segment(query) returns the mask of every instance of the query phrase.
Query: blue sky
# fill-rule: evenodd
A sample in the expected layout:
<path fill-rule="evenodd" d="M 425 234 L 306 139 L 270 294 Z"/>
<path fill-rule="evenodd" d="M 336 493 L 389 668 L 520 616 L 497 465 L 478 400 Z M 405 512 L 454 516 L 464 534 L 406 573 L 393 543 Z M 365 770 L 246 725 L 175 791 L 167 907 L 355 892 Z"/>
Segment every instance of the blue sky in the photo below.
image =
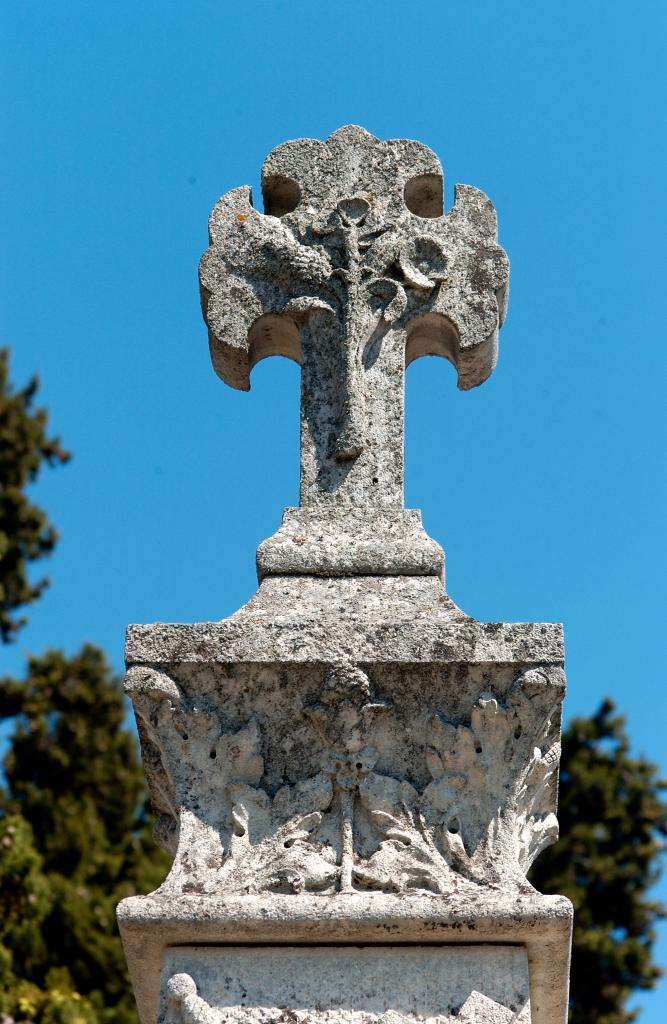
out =
<path fill-rule="evenodd" d="M 491 195 L 512 267 L 510 306 L 497 371 L 481 389 L 457 393 L 454 372 L 443 360 L 421 359 L 407 373 L 406 505 L 422 508 L 427 530 L 446 547 L 449 594 L 479 619 L 564 621 L 567 641 L 568 715 L 589 713 L 609 694 L 627 716 L 634 747 L 665 767 L 665 390 L 664 317 L 666 147 L 664 134 L 666 13 L 663 2 L 569 2 L 320 2 L 56 3 L 6 0 L 2 7 L 1 132 L 5 150 L 1 215 L 0 343 L 12 346 L 15 383 L 38 371 L 53 425 L 75 456 L 70 465 L 46 475 L 35 491 L 63 534 L 48 567 L 53 584 L 13 649 L 0 651 L 3 671 L 21 672 L 26 654 L 57 645 L 72 653 L 85 639 L 101 644 L 119 669 L 126 622 L 217 620 L 233 611 L 253 593 L 255 546 L 277 528 L 282 508 L 298 501 L 298 368 L 284 359 L 267 360 L 254 369 L 251 394 L 230 391 L 213 375 L 199 310 L 196 275 L 210 209 L 223 191 L 251 184 L 260 208 L 259 171 L 266 152 L 286 138 L 325 135 L 351 121 L 382 137 L 413 137 L 430 145 L 444 162 L 447 206 L 457 182 L 474 184 Z M 642 999 L 644 1024 L 658 1024 L 667 1009 L 667 985 Z"/>

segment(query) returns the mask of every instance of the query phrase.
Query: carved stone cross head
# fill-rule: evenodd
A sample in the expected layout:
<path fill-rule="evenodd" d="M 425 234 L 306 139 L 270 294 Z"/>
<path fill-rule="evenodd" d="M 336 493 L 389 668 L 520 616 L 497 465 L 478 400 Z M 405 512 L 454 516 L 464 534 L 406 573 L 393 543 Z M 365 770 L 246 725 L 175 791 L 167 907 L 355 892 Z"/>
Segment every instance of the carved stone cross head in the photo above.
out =
<path fill-rule="evenodd" d="M 249 372 L 258 361 L 270 355 L 285 355 L 301 364 L 301 504 L 308 506 L 365 506 L 403 508 L 403 417 L 404 367 L 422 355 L 442 355 L 457 367 L 459 388 L 467 389 L 482 383 L 495 367 L 498 331 L 505 313 L 509 262 L 497 242 L 496 213 L 486 195 L 469 186 L 457 186 L 454 207 L 444 214 L 442 170 L 437 157 L 422 143 L 404 140 L 380 141 L 358 126 L 346 126 L 323 142 L 306 138 L 285 143 L 270 153 L 261 172 L 265 215 L 254 210 L 249 187 L 237 188 L 219 199 L 209 219 L 210 245 L 200 265 L 201 296 L 215 371 L 231 387 L 249 390 Z"/>

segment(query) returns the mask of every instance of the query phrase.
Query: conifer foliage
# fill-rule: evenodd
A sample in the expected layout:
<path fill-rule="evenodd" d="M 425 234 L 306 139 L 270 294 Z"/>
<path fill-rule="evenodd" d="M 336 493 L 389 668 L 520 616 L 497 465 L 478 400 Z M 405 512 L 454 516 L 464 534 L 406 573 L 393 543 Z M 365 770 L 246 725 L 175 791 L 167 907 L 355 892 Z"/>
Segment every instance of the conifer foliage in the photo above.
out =
<path fill-rule="evenodd" d="M 46 436 L 47 414 L 43 408 L 32 408 L 39 382 L 35 376 L 22 390 L 14 391 L 9 380 L 9 351 L 0 348 L 0 639 L 5 642 L 12 640 L 26 619 L 14 615 L 17 609 L 37 600 L 46 585 L 45 578 L 33 583 L 28 576 L 28 564 L 51 552 L 58 537 L 43 510 L 31 502 L 26 493 L 26 486 L 35 481 L 44 463 L 52 465 L 67 461 L 70 455 L 61 447 L 59 439 Z"/>
<path fill-rule="evenodd" d="M 663 796 L 667 783 L 658 778 L 655 765 L 631 754 L 624 719 L 615 713 L 614 703 L 606 699 L 592 718 L 575 718 L 563 733 L 559 810 L 561 839 L 538 858 L 530 879 L 540 891 L 568 896 L 574 904 L 575 916 L 570 995 L 570 1024 L 628 1024 L 638 1016 L 627 1008 L 632 993 L 653 988 L 661 972 L 651 958 L 655 924 L 666 912 L 649 895 L 650 886 L 656 881 L 667 829 L 667 807 Z"/>
<path fill-rule="evenodd" d="M 166 874 L 167 860 L 152 841 L 146 815 L 144 782 L 135 737 L 127 726 L 127 709 L 121 689 L 100 649 L 87 645 L 71 658 L 56 650 L 30 659 L 25 679 L 0 678 L 0 724 L 11 732 L 0 786 L 0 1024 L 129 1024 L 137 1018 L 115 920 L 115 905 L 125 895 L 153 890 Z M 41 594 L 47 581 L 30 582 L 29 563 L 52 551 L 57 536 L 45 513 L 25 493 L 44 465 L 66 462 L 68 456 L 57 439 L 47 437 L 47 411 L 34 407 L 37 381 L 16 392 L 9 382 L 8 352 L 0 350 L 0 641 L 10 643 L 25 620 L 16 614 Z"/>
<path fill-rule="evenodd" d="M 0 1012 L 15 1020 L 80 1024 L 97 1021 L 130 1022 L 136 1019 L 130 985 L 115 921 L 115 906 L 123 896 L 152 891 L 166 875 L 167 859 L 155 848 L 147 821 L 143 780 L 134 737 L 126 726 L 122 691 L 100 650 L 88 645 L 70 659 L 55 650 L 30 660 L 25 681 L 0 680 L 0 706 L 3 716 L 14 716 L 16 724 L 5 763 L 6 788 L 0 807 L 0 908 L 6 908 L 4 927 L 0 924 L 0 975 L 5 994 L 0 996 Z"/>

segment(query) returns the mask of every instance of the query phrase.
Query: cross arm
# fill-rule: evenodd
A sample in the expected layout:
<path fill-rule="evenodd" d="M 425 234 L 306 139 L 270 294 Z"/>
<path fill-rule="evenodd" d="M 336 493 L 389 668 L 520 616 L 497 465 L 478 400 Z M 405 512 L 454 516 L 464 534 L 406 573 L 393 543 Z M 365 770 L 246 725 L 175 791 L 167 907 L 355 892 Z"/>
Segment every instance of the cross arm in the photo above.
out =
<path fill-rule="evenodd" d="M 448 220 L 451 240 L 447 246 L 448 272 L 435 297 L 430 317 L 415 319 L 408 330 L 406 363 L 422 354 L 442 354 L 455 365 L 458 375 L 458 387 L 465 391 L 484 382 L 495 368 L 498 354 L 498 335 L 506 314 L 509 288 L 509 261 L 504 251 L 497 243 L 497 217 L 492 203 L 482 191 L 467 185 L 456 185 L 454 205 L 444 219 Z"/>
<path fill-rule="evenodd" d="M 470 186 L 457 185 L 454 205 L 450 211 L 433 218 L 421 218 L 406 212 L 397 224 L 372 243 L 365 259 L 369 275 L 380 284 L 387 304 L 382 315 L 405 329 L 405 365 L 424 355 L 438 355 L 446 358 L 457 368 L 459 388 L 469 389 L 482 383 L 491 374 L 497 359 L 498 333 L 505 316 L 508 295 L 509 263 L 505 253 L 497 243 L 497 224 L 495 210 L 484 193 Z"/>
<path fill-rule="evenodd" d="M 327 312 L 331 307 L 317 295 L 318 289 L 324 289 L 332 268 L 325 254 L 316 247 L 302 245 L 277 217 L 259 214 L 252 205 L 251 188 L 244 186 L 225 194 L 214 207 L 209 222 L 210 245 L 200 263 L 199 275 L 202 310 L 209 329 L 209 343 L 213 365 L 220 378 L 235 389 L 250 390 L 249 373 L 258 361 L 271 355 L 282 355 L 301 363 L 300 324 L 316 311 Z"/>

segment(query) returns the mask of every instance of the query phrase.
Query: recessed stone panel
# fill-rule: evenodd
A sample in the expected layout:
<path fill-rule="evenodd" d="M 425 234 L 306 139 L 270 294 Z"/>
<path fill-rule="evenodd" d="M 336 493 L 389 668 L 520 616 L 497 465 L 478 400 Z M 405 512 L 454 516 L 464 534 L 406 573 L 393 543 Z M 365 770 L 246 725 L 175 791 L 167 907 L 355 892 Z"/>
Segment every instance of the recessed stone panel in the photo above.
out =
<path fill-rule="evenodd" d="M 523 946 L 453 946 L 410 946 L 265 947 L 179 948 L 166 951 L 162 973 L 162 995 L 159 1024 L 366 1024 L 531 1024 L 527 956 Z"/>

